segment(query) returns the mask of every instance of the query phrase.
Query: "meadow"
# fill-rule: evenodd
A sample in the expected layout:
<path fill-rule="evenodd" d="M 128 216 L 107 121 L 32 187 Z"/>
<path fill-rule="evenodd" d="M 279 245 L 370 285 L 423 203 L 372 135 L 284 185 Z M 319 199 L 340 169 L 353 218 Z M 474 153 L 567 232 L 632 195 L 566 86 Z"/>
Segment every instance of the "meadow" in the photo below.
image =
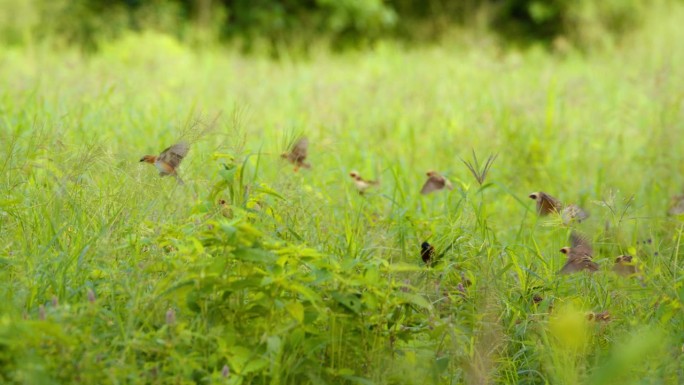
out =
<path fill-rule="evenodd" d="M 684 343 L 682 217 L 665 215 L 672 196 L 684 193 L 684 95 L 682 6 L 658 14 L 620 42 L 585 52 L 569 48 L 554 52 L 536 47 L 505 49 L 484 35 L 418 48 L 383 42 L 368 50 L 333 54 L 314 51 L 309 58 L 246 56 L 225 47 L 190 47 L 159 33 L 130 34 L 90 54 L 38 44 L 0 49 L 0 294 L 0 382 L 16 384 L 462 384 L 676 384 L 684 382 Z M 598 273 L 557 274 L 567 258 L 560 252 L 574 228 L 593 240 Z M 138 160 L 189 136 L 195 139 L 179 171 L 186 184 L 181 186 Z M 589 220 L 566 227 L 554 216 L 539 218 L 528 193 L 542 191 L 588 210 Z M 308 136 L 310 169 L 295 171 L 280 155 L 297 136 Z M 621 277 L 610 271 L 616 256 L 633 254 L 643 272 L 643 279 Z M 423 196 L 419 192 L 427 170 L 439 170 L 456 188 Z M 463 163 L 499 154 L 482 185 Z M 354 169 L 382 184 L 359 196 L 348 174 Z M 429 268 L 420 259 L 420 244 L 427 239 L 442 256 Z M 609 322 L 591 320 L 588 313 L 610 312 Z"/>

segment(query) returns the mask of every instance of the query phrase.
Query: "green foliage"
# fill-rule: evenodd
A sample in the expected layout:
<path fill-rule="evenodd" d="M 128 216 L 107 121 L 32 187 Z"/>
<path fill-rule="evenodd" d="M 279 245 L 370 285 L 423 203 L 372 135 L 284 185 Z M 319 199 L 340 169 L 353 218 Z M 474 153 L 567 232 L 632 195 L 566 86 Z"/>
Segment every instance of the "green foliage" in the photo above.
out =
<path fill-rule="evenodd" d="M 616 36 L 621 36 L 641 23 L 641 18 L 648 3 L 640 0 L 616 1 L 612 0 L 599 2 L 589 1 L 555 0 L 548 1 L 536 0 L 504 0 L 498 7 L 494 27 L 514 38 L 550 40 L 561 37 L 572 40 L 576 43 L 582 43 L 586 46 L 593 46 L 599 43 L 604 43 Z"/>
<path fill-rule="evenodd" d="M 645 9 L 659 6 L 643 0 L 572 1 L 568 0 L 466 0 L 453 2 L 438 0 L 317 0 L 313 1 L 291 0 L 197 0 L 156 0 L 150 1 L 128 0 L 105 1 L 101 0 L 29 0 L 19 3 L 5 0 L 0 2 L 0 18 L 4 43 L 25 44 L 44 40 L 59 44 L 73 44 L 92 50 L 99 48 L 103 43 L 132 31 L 155 31 L 165 33 L 192 44 L 225 41 L 237 42 L 246 52 L 264 48 L 273 55 L 279 55 L 329 42 L 334 48 L 366 47 L 382 39 L 397 38 L 418 41 L 436 41 L 462 27 L 486 28 L 498 32 L 502 39 L 522 42 L 554 41 L 562 47 L 572 44 L 587 48 L 609 43 L 640 26 Z"/>

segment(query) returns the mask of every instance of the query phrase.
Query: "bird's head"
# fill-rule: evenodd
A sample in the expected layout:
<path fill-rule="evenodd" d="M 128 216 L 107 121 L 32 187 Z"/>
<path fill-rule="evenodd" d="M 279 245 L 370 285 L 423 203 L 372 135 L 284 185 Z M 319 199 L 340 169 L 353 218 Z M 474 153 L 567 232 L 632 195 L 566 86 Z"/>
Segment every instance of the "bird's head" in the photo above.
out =
<path fill-rule="evenodd" d="M 424 250 L 429 248 L 432 246 L 426 241 L 425 241 L 421 244 L 421 248 Z"/>
<path fill-rule="evenodd" d="M 156 157 L 152 155 L 144 155 L 140 160 L 140 162 L 154 163 L 156 161 Z"/>
<path fill-rule="evenodd" d="M 530 193 L 528 197 L 534 200 L 537 200 L 540 195 L 540 193 L 536 192 Z"/>
<path fill-rule="evenodd" d="M 435 171 L 431 170 L 429 171 L 427 171 L 426 174 L 428 177 L 432 177 L 437 175 L 437 173 Z"/>
<path fill-rule="evenodd" d="M 348 174 L 354 179 L 358 179 L 360 176 L 360 174 L 356 171 L 352 171 Z"/>
<path fill-rule="evenodd" d="M 560 249 L 560 252 L 567 255 L 570 251 L 570 247 L 564 247 Z"/>

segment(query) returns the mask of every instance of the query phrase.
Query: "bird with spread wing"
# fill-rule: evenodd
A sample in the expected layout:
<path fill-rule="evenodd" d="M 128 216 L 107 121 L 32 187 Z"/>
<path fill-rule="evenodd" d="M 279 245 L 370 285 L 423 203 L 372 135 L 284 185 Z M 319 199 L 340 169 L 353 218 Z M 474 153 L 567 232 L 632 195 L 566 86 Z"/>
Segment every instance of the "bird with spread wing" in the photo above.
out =
<path fill-rule="evenodd" d="M 295 166 L 294 170 L 295 172 L 299 170 L 299 168 L 311 168 L 311 165 L 305 161 L 308 155 L 308 146 L 309 142 L 306 137 L 302 137 L 295 142 L 288 151 L 281 154 L 281 157 L 287 160 Z"/>
<path fill-rule="evenodd" d="M 141 158 L 139 162 L 144 162 L 152 164 L 158 169 L 160 177 L 171 175 L 175 177 L 179 185 L 185 184 L 178 174 L 177 170 L 180 164 L 189 151 L 189 144 L 186 142 L 179 142 L 163 150 L 158 156 L 152 155 L 146 155 Z"/>
<path fill-rule="evenodd" d="M 567 255 L 567 260 L 565 264 L 558 273 L 563 274 L 568 274 L 578 272 L 584 270 L 594 272 L 598 270 L 599 266 L 592 260 L 593 256 L 593 250 L 590 243 L 586 237 L 576 232 L 572 232 L 570 237 L 571 245 L 570 247 L 563 247 L 560 252 Z"/>
<path fill-rule="evenodd" d="M 426 174 L 428 178 L 422 187 L 420 193 L 424 195 L 428 194 L 435 191 L 441 190 L 445 188 L 449 190 L 453 189 L 452 183 L 442 175 L 435 171 L 428 171 Z"/>
<path fill-rule="evenodd" d="M 555 213 L 560 215 L 565 225 L 573 222 L 581 222 L 589 217 L 589 214 L 578 206 L 573 204 L 565 205 L 562 202 L 546 193 L 542 192 L 532 192 L 528 197 L 536 201 L 536 211 L 539 216 L 544 216 Z"/>

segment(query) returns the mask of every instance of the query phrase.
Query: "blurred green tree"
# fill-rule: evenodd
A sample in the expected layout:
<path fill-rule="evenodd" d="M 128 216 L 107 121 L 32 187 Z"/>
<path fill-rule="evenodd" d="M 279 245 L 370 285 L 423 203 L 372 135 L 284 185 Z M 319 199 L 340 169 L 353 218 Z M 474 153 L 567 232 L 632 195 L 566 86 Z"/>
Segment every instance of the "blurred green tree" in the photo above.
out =
<path fill-rule="evenodd" d="M 607 36 L 620 35 L 637 25 L 646 0 L 606 0 L 599 2 L 588 0 L 297 0 L 27 0 L 21 7 L 21 18 L 34 21 L 29 23 L 5 23 L 4 35 L 15 42 L 29 29 L 37 37 L 79 44 L 87 48 L 96 48 L 101 41 L 115 37 L 128 30 L 151 29 L 172 34 L 183 40 L 193 40 L 202 31 L 204 37 L 217 41 L 236 40 L 248 51 L 257 43 L 266 42 L 273 51 L 294 45 L 307 46 L 322 40 L 330 41 L 334 47 L 362 46 L 384 37 L 421 41 L 438 39 L 453 26 L 474 23 L 484 24 L 504 38 L 522 41 L 552 41 L 560 36 L 581 43 L 589 43 Z M 17 7 L 12 1 L 0 0 L 0 20 L 10 19 Z"/>

